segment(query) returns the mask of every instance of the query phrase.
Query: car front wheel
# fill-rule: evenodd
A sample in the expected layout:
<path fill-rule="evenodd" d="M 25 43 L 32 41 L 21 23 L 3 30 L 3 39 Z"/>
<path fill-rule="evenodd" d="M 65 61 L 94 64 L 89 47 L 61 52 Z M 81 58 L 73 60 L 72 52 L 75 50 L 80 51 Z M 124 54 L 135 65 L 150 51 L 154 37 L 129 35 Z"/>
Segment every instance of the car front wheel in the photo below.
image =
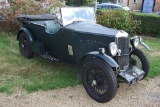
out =
<path fill-rule="evenodd" d="M 130 57 L 130 64 L 133 65 L 134 65 L 141 69 L 145 72 L 145 74 L 143 78 L 144 79 L 147 75 L 149 71 L 150 65 L 149 61 L 146 55 L 140 50 L 136 48 L 131 52 Z"/>
<path fill-rule="evenodd" d="M 22 55 L 28 58 L 32 58 L 33 57 L 33 53 L 31 51 L 31 45 L 29 39 L 25 33 L 21 33 L 19 39 L 19 43 L 20 51 Z"/>
<path fill-rule="evenodd" d="M 82 74 L 82 81 L 85 88 L 85 89 L 91 98 L 92 98 L 98 102 L 104 103 L 110 101 L 115 95 L 117 91 L 117 80 L 115 75 L 113 71 L 109 65 L 105 62 L 99 59 L 93 59 L 93 60 L 86 62 L 83 67 Z"/>

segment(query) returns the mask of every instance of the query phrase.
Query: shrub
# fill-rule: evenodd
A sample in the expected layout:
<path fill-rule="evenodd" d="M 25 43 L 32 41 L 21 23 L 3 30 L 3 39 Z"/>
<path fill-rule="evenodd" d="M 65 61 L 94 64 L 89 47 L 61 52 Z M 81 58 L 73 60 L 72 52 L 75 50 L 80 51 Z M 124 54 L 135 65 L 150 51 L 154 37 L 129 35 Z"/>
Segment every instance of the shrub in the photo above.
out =
<path fill-rule="evenodd" d="M 16 33 L 18 30 L 20 26 L 20 24 L 17 20 L 17 16 L 19 16 L 21 14 L 37 14 L 44 13 L 44 11 L 40 5 L 39 3 L 35 2 L 35 0 L 10 0 L 10 3 L 11 7 L 7 9 L 5 9 L 3 10 L 3 14 L 5 17 L 7 21 L 7 23 L 10 23 L 11 25 L 8 24 L 8 26 L 6 26 L 8 31 L 10 31 L 14 33 Z"/>
<path fill-rule="evenodd" d="M 54 14 L 59 13 L 60 7 L 65 7 L 65 6 L 62 2 L 58 1 L 57 1 L 56 2 L 52 4 L 46 12 L 50 14 Z"/>
<path fill-rule="evenodd" d="M 156 37 L 159 35 L 160 35 L 160 16 L 155 14 L 148 14 L 142 13 L 144 14 L 140 13 L 132 13 L 133 20 L 134 19 L 142 21 L 141 22 L 140 28 L 137 32 L 141 34 L 148 35 L 150 35 Z"/>
<path fill-rule="evenodd" d="M 83 5 L 83 0 L 66 0 L 66 5 L 71 6 L 78 6 Z"/>
<path fill-rule="evenodd" d="M 83 5 L 93 5 L 95 0 L 83 0 Z"/>
<path fill-rule="evenodd" d="M 140 21 L 137 20 L 133 18 L 130 12 L 127 12 L 123 10 L 98 10 L 97 13 L 97 22 L 102 25 L 105 26 L 112 28 L 115 28 L 120 30 L 124 30 L 131 34 L 132 35 L 134 35 L 135 34 L 137 30 L 139 30 Z"/>
<path fill-rule="evenodd" d="M 89 6 L 87 5 L 92 6 L 93 6 L 93 5 L 95 1 L 96 0 L 66 0 L 66 5 L 71 6 L 83 6 L 81 5 Z M 97 0 L 100 2 L 102 2 L 102 0 Z"/>

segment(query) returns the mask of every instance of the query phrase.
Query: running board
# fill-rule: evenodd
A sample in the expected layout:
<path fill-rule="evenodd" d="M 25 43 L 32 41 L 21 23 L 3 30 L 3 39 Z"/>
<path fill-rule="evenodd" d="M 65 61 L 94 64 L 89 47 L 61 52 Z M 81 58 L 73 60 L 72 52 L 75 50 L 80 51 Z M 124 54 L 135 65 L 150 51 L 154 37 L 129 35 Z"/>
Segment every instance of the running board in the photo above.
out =
<path fill-rule="evenodd" d="M 47 51 L 45 54 L 41 55 L 40 56 L 45 59 L 47 59 L 53 61 L 59 62 L 60 60 L 57 58 L 49 54 L 48 53 Z"/>

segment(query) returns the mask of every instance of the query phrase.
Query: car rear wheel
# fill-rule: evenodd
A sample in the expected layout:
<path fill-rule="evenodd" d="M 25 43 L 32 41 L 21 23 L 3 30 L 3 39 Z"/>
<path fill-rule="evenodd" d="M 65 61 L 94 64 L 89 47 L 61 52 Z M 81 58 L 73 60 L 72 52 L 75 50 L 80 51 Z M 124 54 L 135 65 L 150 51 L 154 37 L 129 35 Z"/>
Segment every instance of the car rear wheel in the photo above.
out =
<path fill-rule="evenodd" d="M 105 62 L 99 59 L 93 59 L 93 60 L 86 62 L 86 63 L 83 68 L 82 73 L 82 81 L 85 88 L 85 89 L 91 98 L 92 98 L 98 102 L 104 103 L 109 101 L 115 96 L 117 89 L 117 80 L 115 75 L 113 71 L 109 65 Z"/>
<path fill-rule="evenodd" d="M 140 50 L 136 48 L 131 52 L 130 57 L 130 64 L 133 65 L 134 65 L 141 69 L 145 72 L 145 74 L 143 78 L 144 79 L 147 75 L 149 71 L 150 65 L 149 61 L 146 55 Z"/>
<path fill-rule="evenodd" d="M 31 53 L 31 45 L 29 39 L 25 33 L 21 33 L 19 39 L 19 43 L 20 51 L 22 55 L 28 58 L 32 58 L 34 54 L 33 53 L 32 51 Z"/>

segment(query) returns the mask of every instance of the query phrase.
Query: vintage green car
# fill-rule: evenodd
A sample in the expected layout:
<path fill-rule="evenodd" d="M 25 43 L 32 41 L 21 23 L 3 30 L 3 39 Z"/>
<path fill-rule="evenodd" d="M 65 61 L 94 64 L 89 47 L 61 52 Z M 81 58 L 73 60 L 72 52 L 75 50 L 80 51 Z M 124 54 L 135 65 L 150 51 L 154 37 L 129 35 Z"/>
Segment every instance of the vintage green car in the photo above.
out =
<path fill-rule="evenodd" d="M 55 61 L 61 61 L 67 63 L 76 65 L 79 70 L 79 73 L 82 78 L 82 81 L 85 88 L 90 97 L 97 101 L 102 103 L 110 101 L 115 95 L 120 82 L 124 82 L 130 85 L 135 83 L 145 78 L 148 74 L 150 65 L 148 59 L 144 53 L 139 49 L 137 49 L 138 44 L 143 45 L 146 49 L 150 49 L 147 45 L 142 42 L 142 38 L 138 36 L 135 36 L 130 39 L 129 40 L 128 33 L 122 30 L 117 30 L 110 28 L 108 28 L 98 24 L 96 24 L 95 13 L 94 9 L 89 7 L 65 7 L 60 9 L 60 14 L 54 15 L 43 14 L 39 15 L 22 15 L 17 18 L 24 25 L 20 29 L 17 35 L 17 39 L 19 42 L 20 51 L 22 55 L 28 58 L 32 58 L 34 54 L 38 54 L 45 58 Z"/>

